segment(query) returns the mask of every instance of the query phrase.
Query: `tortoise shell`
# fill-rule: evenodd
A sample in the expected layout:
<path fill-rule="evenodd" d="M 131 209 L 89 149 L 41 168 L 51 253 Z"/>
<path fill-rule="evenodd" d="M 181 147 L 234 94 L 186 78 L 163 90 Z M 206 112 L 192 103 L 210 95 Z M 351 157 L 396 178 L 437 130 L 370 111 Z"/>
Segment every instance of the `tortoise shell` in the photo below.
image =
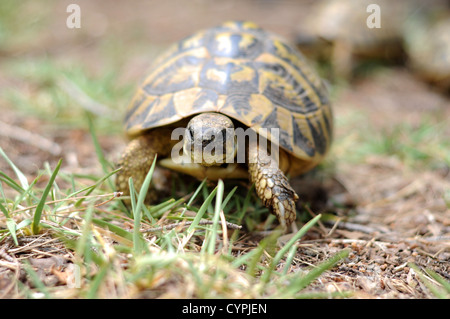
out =
<path fill-rule="evenodd" d="M 203 112 L 218 112 L 226 115 L 253 129 L 257 132 L 259 128 L 268 128 L 270 140 L 270 128 L 279 128 L 279 138 L 280 146 L 293 156 L 309 164 L 319 163 L 329 148 L 332 136 L 332 113 L 326 89 L 321 80 L 299 52 L 288 45 L 280 38 L 263 30 L 252 22 L 228 22 L 219 26 L 199 32 L 182 40 L 171 47 L 154 62 L 150 72 L 137 91 L 127 110 L 125 120 L 125 130 L 130 137 L 145 134 L 146 130 L 170 124 Z"/>
<path fill-rule="evenodd" d="M 409 20 L 405 27 L 405 44 L 409 59 L 409 62 L 413 70 L 419 74 L 422 78 L 445 91 L 450 92 L 450 10 L 443 9 L 438 12 L 431 12 L 420 14 Z"/>
<path fill-rule="evenodd" d="M 345 43 L 350 47 L 351 53 L 359 57 L 368 58 L 401 58 L 402 50 L 401 44 L 402 38 L 402 24 L 417 7 L 411 4 L 409 0 L 399 0 L 395 1 L 383 0 L 379 0 L 375 2 L 372 0 L 324 0 L 315 2 L 307 19 L 307 23 L 303 23 L 301 27 L 301 32 L 312 37 L 325 40 L 328 44 Z M 380 15 L 380 27 L 372 27 L 368 24 L 375 22 L 372 18 L 373 8 L 369 5 L 376 5 L 383 11 Z"/>

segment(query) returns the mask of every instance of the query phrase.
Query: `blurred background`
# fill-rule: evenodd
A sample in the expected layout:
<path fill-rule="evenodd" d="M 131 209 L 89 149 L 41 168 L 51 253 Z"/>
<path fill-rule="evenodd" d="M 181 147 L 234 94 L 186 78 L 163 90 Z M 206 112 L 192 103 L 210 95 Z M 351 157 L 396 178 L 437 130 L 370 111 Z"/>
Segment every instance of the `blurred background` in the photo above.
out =
<path fill-rule="evenodd" d="M 386 155 L 407 162 L 447 172 L 450 156 L 443 148 L 448 145 L 448 127 L 440 122 L 448 117 L 448 76 L 450 68 L 448 2 L 443 0 L 423 1 L 406 0 L 394 1 L 377 1 L 380 10 L 381 28 L 367 29 L 367 19 L 373 12 L 366 8 L 372 1 L 341 0 L 331 1 L 286 0 L 278 1 L 262 0 L 218 1 L 211 0 L 181 1 L 176 0 L 158 1 L 53 1 L 49 0 L 29 1 L 1 0 L 0 8 L 0 145 L 17 166 L 32 175 L 46 162 L 54 163 L 63 156 L 65 168 L 74 172 L 89 174 L 97 172 L 99 167 L 92 144 L 87 117 L 91 117 L 103 148 L 109 160 L 114 161 L 124 146 L 122 120 L 125 109 L 134 91 L 145 76 L 154 58 L 172 43 L 200 29 L 215 26 L 227 20 L 252 20 L 267 30 L 277 33 L 305 53 L 329 86 L 335 112 L 336 136 L 330 160 L 333 164 L 365 161 L 367 156 Z M 70 28 L 74 12 L 68 6 L 73 3 L 80 8 L 79 28 Z M 4 161 L 0 161 L 0 169 L 7 172 L 11 169 Z M 432 28 L 443 21 L 444 25 L 438 29 Z"/>
<path fill-rule="evenodd" d="M 252 20 L 263 28 L 280 35 L 304 53 L 328 85 L 333 106 L 335 124 L 334 141 L 329 155 L 317 170 L 291 183 L 304 202 L 310 203 L 315 214 L 327 210 L 340 218 L 344 216 L 352 223 L 369 227 L 384 241 L 396 243 L 399 252 L 407 252 L 403 239 L 420 237 L 420 255 L 426 265 L 434 263 L 439 273 L 448 279 L 448 240 L 450 232 L 450 34 L 449 1 L 439 0 L 370 0 L 319 1 L 315 0 L 154 0 L 118 1 L 96 0 L 0 0 L 0 148 L 31 182 L 44 169 L 54 168 L 60 158 L 67 188 L 80 189 L 97 181 L 104 175 L 99 155 L 102 151 L 108 161 L 115 162 L 126 144 L 122 124 L 126 107 L 156 56 L 171 44 L 201 29 L 218 25 L 227 20 Z M 370 240 L 364 250 L 376 239 L 364 228 L 348 229 L 333 233 L 346 238 Z M 367 19 L 378 10 L 366 12 L 372 2 L 380 8 L 381 28 L 367 29 Z M 69 4 L 77 4 L 80 9 L 80 28 L 68 28 L 67 22 L 75 22 L 67 11 Z M 0 156 L 0 172 L 12 178 L 17 177 L 4 156 Z M 389 264 L 387 277 L 400 276 L 396 266 L 406 265 L 406 259 L 399 259 L 398 264 Z M 11 199 L 18 193 L 4 186 L 3 197 Z M 413 295 L 415 290 L 398 291 L 393 297 Z M 44 188 L 48 179 L 45 173 L 35 186 Z M 375 257 L 367 255 L 371 265 Z"/>

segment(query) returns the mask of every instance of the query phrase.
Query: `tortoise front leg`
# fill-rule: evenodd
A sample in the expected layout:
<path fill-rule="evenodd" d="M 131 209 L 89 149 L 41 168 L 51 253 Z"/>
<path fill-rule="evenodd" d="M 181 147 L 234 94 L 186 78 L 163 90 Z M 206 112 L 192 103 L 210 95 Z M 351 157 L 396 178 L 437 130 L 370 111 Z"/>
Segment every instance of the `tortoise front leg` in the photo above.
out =
<path fill-rule="evenodd" d="M 170 131 L 163 129 L 158 129 L 138 137 L 130 141 L 117 164 L 117 166 L 122 169 L 116 173 L 116 190 L 123 192 L 124 197 L 130 195 L 129 186 L 129 178 L 132 178 L 135 189 L 139 191 L 152 164 L 157 153 L 159 158 L 166 156 L 170 154 L 171 146 L 167 142 Z M 158 196 L 153 186 L 151 184 L 146 200 L 148 202 L 153 202 Z M 126 199 L 125 203 L 130 203 Z"/>
<path fill-rule="evenodd" d="M 278 220 L 285 230 L 296 219 L 296 207 L 295 203 L 298 199 L 298 196 L 292 188 L 276 160 L 269 155 L 266 149 L 259 148 L 255 143 L 250 145 L 248 150 L 249 158 L 249 172 L 251 180 L 255 184 L 256 192 L 266 207 L 270 209 L 272 213 L 276 215 Z"/>

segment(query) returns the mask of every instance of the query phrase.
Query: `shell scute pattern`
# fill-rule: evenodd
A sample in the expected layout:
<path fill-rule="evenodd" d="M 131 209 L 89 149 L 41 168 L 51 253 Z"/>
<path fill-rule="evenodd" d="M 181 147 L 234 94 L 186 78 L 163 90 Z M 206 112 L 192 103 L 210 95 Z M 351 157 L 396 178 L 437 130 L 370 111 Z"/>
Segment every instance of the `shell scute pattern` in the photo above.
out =
<path fill-rule="evenodd" d="M 309 161 L 318 162 L 328 149 L 332 135 L 332 115 L 326 91 L 320 79 L 305 61 L 302 55 L 286 44 L 279 38 L 261 29 L 251 22 L 229 22 L 217 27 L 202 31 L 184 39 L 167 51 L 155 64 L 153 69 L 136 94 L 129 107 L 126 117 L 126 128 L 129 135 L 141 134 L 145 129 L 166 125 L 202 112 L 219 112 L 229 116 L 254 129 L 263 128 L 280 128 L 280 146 L 295 156 Z"/>
<path fill-rule="evenodd" d="M 231 58 L 236 59 L 252 59 L 259 55 L 263 48 L 264 44 L 251 34 L 244 34 L 237 32 L 220 32 L 214 36 L 207 46 L 210 53 L 214 56 Z"/>

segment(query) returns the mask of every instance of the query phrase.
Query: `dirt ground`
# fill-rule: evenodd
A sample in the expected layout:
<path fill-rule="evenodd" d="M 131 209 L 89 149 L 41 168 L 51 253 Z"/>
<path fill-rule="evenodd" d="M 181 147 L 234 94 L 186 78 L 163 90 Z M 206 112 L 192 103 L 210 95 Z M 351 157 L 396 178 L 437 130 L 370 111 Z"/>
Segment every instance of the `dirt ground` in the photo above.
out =
<path fill-rule="evenodd" d="M 405 163 L 394 157 L 373 155 L 366 158 L 364 162 L 356 165 L 345 162 L 346 154 L 337 152 L 335 174 L 332 181 L 328 180 L 323 185 L 334 203 L 339 202 L 343 204 L 342 214 L 343 222 L 332 231 L 329 227 L 324 229 L 320 239 L 305 243 L 305 256 L 309 250 L 318 251 L 317 243 L 326 251 L 348 245 L 355 251 L 350 256 L 351 261 L 329 275 L 333 277 L 341 277 L 342 282 L 324 282 L 324 288 L 333 290 L 348 287 L 359 290 L 364 297 L 375 296 L 391 298 L 417 298 L 430 297 L 423 288 L 412 282 L 413 273 L 407 263 L 412 262 L 425 268 L 431 268 L 448 280 L 449 276 L 450 246 L 449 228 L 450 214 L 448 203 L 444 199 L 450 186 L 449 168 L 445 166 L 437 169 L 416 171 L 407 168 Z M 409 75 L 400 70 L 393 70 L 388 81 L 385 77 L 366 80 L 353 86 L 353 90 L 346 92 L 336 103 L 336 112 L 354 112 L 355 108 L 347 106 L 352 104 L 370 108 L 368 115 L 370 121 L 376 121 L 380 131 L 398 121 L 406 121 L 412 124 L 427 113 L 425 105 L 439 105 L 444 108 L 446 117 L 450 116 L 448 100 L 433 93 Z M 351 135 L 352 127 L 347 127 L 337 134 Z M 390 103 L 382 103 L 387 98 Z M 397 102 L 402 108 L 395 107 Z M 393 84 L 397 90 L 391 90 Z M 408 92 L 415 92 L 412 97 Z M 376 95 L 368 94 L 376 91 Z M 434 104 L 436 98 L 439 102 Z"/>
<path fill-rule="evenodd" d="M 352 251 L 348 259 L 323 275 L 308 289 L 312 291 L 337 291 L 354 290 L 358 298 L 434 298 L 408 265 L 411 261 L 423 269 L 429 268 L 450 281 L 450 167 L 443 162 L 441 166 L 415 168 L 397 157 L 377 154 L 365 156 L 358 162 L 347 160 L 353 151 L 358 152 L 360 137 L 366 124 L 382 133 L 402 123 L 414 128 L 426 117 L 450 118 L 450 98 L 434 90 L 401 65 L 354 81 L 342 87 L 333 97 L 334 112 L 337 119 L 335 143 L 327 161 L 329 165 L 324 178 L 316 179 L 314 174 L 293 181 L 293 185 L 302 198 L 311 202 L 313 213 L 334 212 L 335 220 L 321 223 L 302 240 L 291 270 L 324 260 L 344 247 L 349 247 Z M 252 20 L 292 41 L 296 30 L 308 13 L 308 8 L 313 1 L 190 1 L 187 7 L 185 1 L 135 1 L 132 5 L 127 1 L 80 1 L 76 2 L 82 7 L 82 28 L 76 31 L 65 28 L 67 1 L 59 1 L 46 8 L 51 17 L 44 30 L 26 44 L 19 43 L 0 55 L 3 62 L 11 55 L 26 55 L 31 57 L 45 53 L 56 61 L 77 60 L 96 74 L 103 71 L 105 51 L 97 43 L 106 37 L 117 37 L 132 52 L 117 58 L 121 71 L 116 83 L 138 83 L 145 73 L 149 57 L 172 42 L 184 37 L 196 30 L 214 25 L 229 19 Z M 13 104 L 0 99 L 2 113 L 1 122 L 0 145 L 12 161 L 31 179 L 47 160 L 53 168 L 60 156 L 64 158 L 63 170 L 81 174 L 89 174 L 101 171 L 89 132 L 82 128 L 63 128 L 52 125 L 52 119 L 45 120 L 17 112 Z M 116 159 L 126 142 L 118 134 L 100 135 L 100 144 L 110 160 Z M 13 86 L 29 92 L 35 89 L 24 81 L 4 74 L 0 70 L 0 89 Z M 0 160 L 0 170 L 12 177 L 13 173 L 4 160 Z M 450 138 L 450 126 L 440 132 Z M 147 40 L 155 49 L 145 50 Z M 21 129 L 32 132 L 32 136 L 23 135 Z M 110 107 L 123 109 L 126 105 L 110 105 Z M 119 128 L 121 119 L 116 121 Z"/>

